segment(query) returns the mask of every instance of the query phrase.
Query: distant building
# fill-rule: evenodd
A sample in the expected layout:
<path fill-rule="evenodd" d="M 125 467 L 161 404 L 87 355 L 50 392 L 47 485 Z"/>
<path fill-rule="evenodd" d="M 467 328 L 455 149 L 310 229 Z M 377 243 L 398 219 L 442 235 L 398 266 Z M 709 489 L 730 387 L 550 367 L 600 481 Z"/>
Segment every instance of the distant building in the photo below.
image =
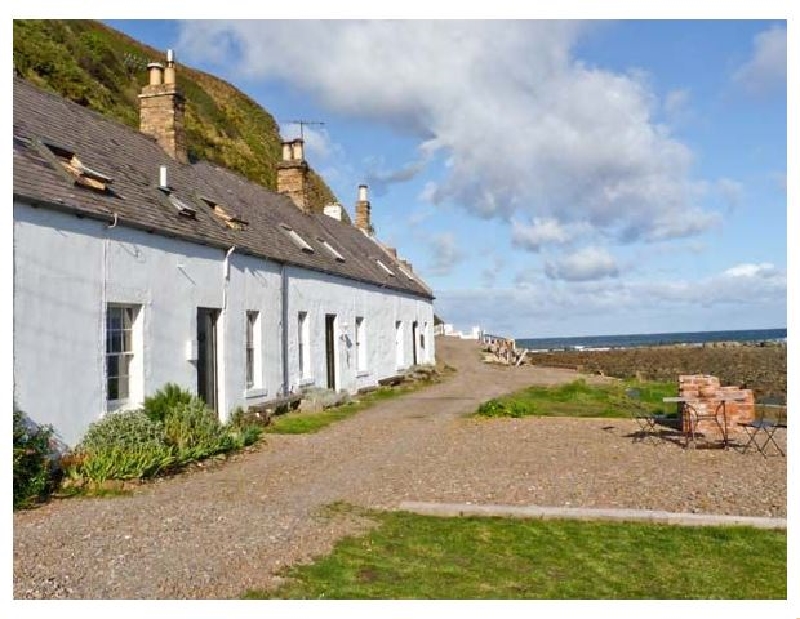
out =
<path fill-rule="evenodd" d="M 15 402 L 37 423 L 51 423 L 68 444 L 77 443 L 91 422 L 113 411 L 142 407 L 144 398 L 171 381 L 199 395 L 224 420 L 235 407 L 255 405 L 313 386 L 356 392 L 415 364 L 435 363 L 433 292 L 393 249 L 381 245 L 373 235 L 367 186 L 359 186 L 354 226 L 342 221 L 342 208 L 330 204 L 322 215 L 308 209 L 307 165 L 301 139 L 283 143 L 283 160 L 277 165 L 277 194 L 213 164 L 188 160 L 183 97 L 176 85 L 174 60 L 170 52 L 166 64 L 149 64 L 149 84 L 141 91 L 141 133 L 15 77 L 13 121 L 13 331 Z"/>

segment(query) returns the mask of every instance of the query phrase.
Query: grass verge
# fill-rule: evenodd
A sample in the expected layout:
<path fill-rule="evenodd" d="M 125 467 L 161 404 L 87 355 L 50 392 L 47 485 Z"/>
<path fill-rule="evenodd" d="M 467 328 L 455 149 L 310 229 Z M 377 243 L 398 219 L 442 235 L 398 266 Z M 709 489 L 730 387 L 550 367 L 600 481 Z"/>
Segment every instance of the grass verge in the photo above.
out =
<path fill-rule="evenodd" d="M 584 378 L 571 383 L 554 387 L 533 386 L 511 394 L 484 402 L 474 415 L 480 417 L 520 417 L 529 416 L 606 418 L 629 417 L 632 403 L 625 395 L 626 388 L 637 388 L 641 394 L 640 406 L 653 413 L 676 414 L 675 405 L 669 405 L 662 402 L 663 397 L 677 395 L 677 386 L 672 382 L 652 382 L 630 381 L 599 384 L 588 384 Z"/>
<path fill-rule="evenodd" d="M 272 422 L 264 428 L 265 432 L 279 434 L 300 434 L 316 432 L 335 422 L 351 416 L 370 407 L 379 402 L 419 390 L 437 383 L 434 381 L 422 381 L 413 384 L 396 387 L 381 387 L 376 390 L 358 397 L 358 399 L 343 405 L 317 412 L 304 412 L 296 411 L 273 417 Z"/>
<path fill-rule="evenodd" d="M 786 533 L 742 527 L 683 527 L 641 524 L 490 518 L 441 518 L 403 513 L 370 513 L 381 525 L 366 535 L 342 539 L 331 554 L 311 565 L 291 567 L 282 573 L 289 580 L 275 591 L 248 591 L 243 597 L 250 599 L 280 598 L 285 599 L 786 599 Z"/>

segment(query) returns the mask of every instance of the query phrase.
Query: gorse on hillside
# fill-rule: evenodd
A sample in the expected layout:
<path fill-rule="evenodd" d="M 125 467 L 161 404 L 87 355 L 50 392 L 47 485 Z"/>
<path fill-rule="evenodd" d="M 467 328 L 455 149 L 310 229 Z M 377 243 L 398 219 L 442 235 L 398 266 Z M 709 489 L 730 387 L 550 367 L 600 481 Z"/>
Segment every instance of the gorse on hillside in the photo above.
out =
<path fill-rule="evenodd" d="M 100 23 L 87 20 L 14 20 L 13 56 L 15 69 L 27 80 L 137 129 L 139 125 L 138 93 L 147 81 L 146 62 L 164 59 L 164 50 L 156 50 Z M 177 75 L 178 86 L 186 98 L 186 136 L 190 159 L 211 161 L 275 191 L 276 186 L 276 164 L 281 158 L 280 133 L 274 118 L 253 100 L 221 79 L 182 65 Z M 309 170 L 310 201 L 314 211 L 321 212 L 325 203 L 337 199 L 320 176 Z"/>

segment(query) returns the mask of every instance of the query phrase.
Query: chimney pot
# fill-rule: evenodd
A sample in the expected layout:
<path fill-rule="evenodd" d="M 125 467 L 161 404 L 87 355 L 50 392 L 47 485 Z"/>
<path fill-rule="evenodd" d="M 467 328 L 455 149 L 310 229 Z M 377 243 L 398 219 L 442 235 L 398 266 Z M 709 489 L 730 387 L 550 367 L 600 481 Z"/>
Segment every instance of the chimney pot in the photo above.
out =
<path fill-rule="evenodd" d="M 304 160 L 303 145 L 303 140 L 297 137 L 292 143 L 293 160 L 302 161 Z"/>
<path fill-rule="evenodd" d="M 358 188 L 358 199 L 356 203 L 356 213 L 355 224 L 357 228 L 370 235 L 374 232 L 370 219 L 370 203 L 368 199 L 367 184 L 361 184 Z"/>
<path fill-rule="evenodd" d="M 292 161 L 292 142 L 282 142 L 282 149 L 283 153 L 282 157 L 283 161 Z"/>
<path fill-rule="evenodd" d="M 167 62 L 170 63 L 174 63 L 174 53 L 172 49 L 168 49 L 167 52 Z"/>
<path fill-rule="evenodd" d="M 167 49 L 167 63 L 166 67 L 164 71 L 164 84 L 175 84 L 175 73 L 174 54 L 172 49 Z"/>
<path fill-rule="evenodd" d="M 149 81 L 150 85 L 161 85 L 162 83 L 163 68 L 164 68 L 162 64 L 157 62 L 153 62 L 146 65 L 149 73 Z"/>
<path fill-rule="evenodd" d="M 358 201 L 363 202 L 368 201 L 368 187 L 365 183 L 358 186 Z"/>
<path fill-rule="evenodd" d="M 167 171 L 167 165 L 161 165 L 159 172 L 159 188 L 168 188 Z"/>

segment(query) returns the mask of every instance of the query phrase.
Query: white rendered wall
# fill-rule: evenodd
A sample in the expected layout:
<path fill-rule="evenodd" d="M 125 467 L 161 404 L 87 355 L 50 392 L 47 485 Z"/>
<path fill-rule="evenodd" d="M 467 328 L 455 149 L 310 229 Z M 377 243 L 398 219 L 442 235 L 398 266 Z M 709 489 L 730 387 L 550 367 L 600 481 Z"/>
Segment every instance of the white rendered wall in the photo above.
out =
<path fill-rule="evenodd" d="M 187 344 L 196 339 L 196 307 L 218 308 L 222 311 L 218 326 L 218 395 L 220 418 L 225 419 L 232 409 L 272 398 L 283 391 L 280 265 L 233 251 L 225 270 L 226 252 L 119 226 L 110 228 L 104 223 L 16 203 L 14 209 L 14 393 L 17 404 L 37 423 L 51 423 L 69 445 L 77 442 L 90 424 L 107 412 L 105 373 L 105 308 L 107 303 L 134 304 L 140 306 L 135 329 L 140 348 L 133 361 L 138 378 L 132 386 L 128 407 L 139 407 L 143 399 L 170 381 L 196 392 L 197 372 L 195 363 L 187 359 Z M 418 349 L 418 362 L 435 362 L 432 302 L 300 268 L 286 267 L 289 280 L 289 388 L 299 388 L 297 349 L 297 311 L 309 312 L 311 374 L 315 385 L 326 386 L 324 339 L 325 314 L 337 314 L 337 387 L 351 392 L 395 374 L 394 320 L 404 321 L 406 367 L 411 363 L 411 322 L 417 319 L 421 333 L 427 321 L 426 350 Z M 253 389 L 245 390 L 245 312 L 260 312 L 260 340 L 254 351 L 261 357 Z M 354 342 L 355 316 L 365 317 L 367 372 L 357 376 Z"/>
<path fill-rule="evenodd" d="M 336 315 L 335 351 L 336 363 L 336 388 L 353 392 L 362 387 L 377 385 L 378 380 L 395 375 L 412 364 L 411 324 L 416 319 L 419 325 L 418 336 L 424 323 L 433 324 L 433 307 L 431 301 L 334 276 L 287 266 L 289 281 L 289 389 L 295 390 L 312 384 L 322 388 L 327 385 L 325 346 L 325 315 Z M 310 349 L 307 356 L 311 365 L 310 377 L 302 380 L 299 373 L 297 316 L 303 311 L 308 313 Z M 366 370 L 358 373 L 355 346 L 355 317 L 364 317 L 366 356 Z M 398 367 L 395 355 L 395 321 L 402 321 L 404 325 L 404 362 Z M 435 363 L 433 334 L 425 338 L 426 350 L 418 349 L 418 363 Z"/>

